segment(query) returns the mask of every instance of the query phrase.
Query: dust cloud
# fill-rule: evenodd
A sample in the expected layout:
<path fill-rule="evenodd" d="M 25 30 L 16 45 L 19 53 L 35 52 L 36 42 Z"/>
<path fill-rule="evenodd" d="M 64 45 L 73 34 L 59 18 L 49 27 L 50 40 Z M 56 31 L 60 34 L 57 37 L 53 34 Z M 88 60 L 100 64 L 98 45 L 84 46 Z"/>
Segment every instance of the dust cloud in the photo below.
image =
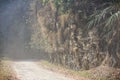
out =
<path fill-rule="evenodd" d="M 30 39 L 30 35 L 31 33 L 30 29 L 32 25 L 36 21 L 34 21 L 35 19 L 33 15 L 34 13 L 34 11 L 30 10 L 29 7 L 31 2 L 36 0 L 8 0 L 4 1 L 6 0 L 1 0 L 0 3 L 0 33 L 1 37 L 0 41 L 1 40 L 0 44 L 2 45 L 0 45 L 1 51 L 0 56 L 3 57 L 14 60 L 38 60 L 42 58 L 45 58 L 44 51 L 28 49 L 29 46 L 28 45 Z M 29 19 L 30 17 L 31 16 L 33 16 L 30 18 L 32 19 L 31 22 L 29 22 L 30 20 Z M 31 15 L 31 11 L 32 13 L 32 15 Z M 27 21 L 25 20 L 29 20 Z"/>

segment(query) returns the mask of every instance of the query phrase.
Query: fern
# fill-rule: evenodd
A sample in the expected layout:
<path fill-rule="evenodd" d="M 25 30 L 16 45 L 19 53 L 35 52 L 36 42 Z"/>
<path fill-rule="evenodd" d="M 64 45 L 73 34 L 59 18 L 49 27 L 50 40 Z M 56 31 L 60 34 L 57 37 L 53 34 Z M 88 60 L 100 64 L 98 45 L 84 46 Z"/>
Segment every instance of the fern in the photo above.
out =
<path fill-rule="evenodd" d="M 108 7 L 100 12 L 98 12 L 92 15 L 91 18 L 91 19 L 88 24 L 88 28 L 90 28 L 94 27 L 99 24 L 100 24 L 100 21 L 101 23 L 103 19 L 103 22 L 106 18 L 109 13 L 110 15 L 111 10 L 112 12 L 113 7 L 109 6 L 111 7 Z"/>
<path fill-rule="evenodd" d="M 107 37 L 106 38 L 110 37 L 111 34 L 112 36 L 112 34 L 115 30 L 115 28 L 118 29 L 115 27 L 119 25 L 120 16 L 120 12 L 118 8 L 117 10 L 118 6 L 118 4 L 114 4 L 108 7 L 103 10 L 95 12 L 94 14 L 90 16 L 90 21 L 88 23 L 88 29 L 90 29 L 100 26 L 99 28 L 101 28 L 103 32 L 100 33 L 104 34 L 103 37 L 103 38 Z"/>
<path fill-rule="evenodd" d="M 105 26 L 113 26 L 115 22 L 118 22 L 120 18 L 120 11 L 119 11 L 115 13 L 110 16 L 107 21 Z"/>

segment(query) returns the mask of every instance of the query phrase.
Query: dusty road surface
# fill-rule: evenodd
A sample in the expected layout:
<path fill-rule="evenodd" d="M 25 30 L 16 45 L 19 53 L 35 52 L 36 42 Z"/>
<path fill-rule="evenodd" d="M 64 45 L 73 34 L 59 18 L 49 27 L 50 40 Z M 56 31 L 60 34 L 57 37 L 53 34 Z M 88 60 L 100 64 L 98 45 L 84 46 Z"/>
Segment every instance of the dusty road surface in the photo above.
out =
<path fill-rule="evenodd" d="M 58 73 L 57 73 L 44 69 L 40 67 L 36 64 L 33 62 L 14 62 L 13 65 L 13 69 L 16 73 L 17 78 L 21 80 L 74 80 L 66 77 L 64 77 L 66 76 Z"/>

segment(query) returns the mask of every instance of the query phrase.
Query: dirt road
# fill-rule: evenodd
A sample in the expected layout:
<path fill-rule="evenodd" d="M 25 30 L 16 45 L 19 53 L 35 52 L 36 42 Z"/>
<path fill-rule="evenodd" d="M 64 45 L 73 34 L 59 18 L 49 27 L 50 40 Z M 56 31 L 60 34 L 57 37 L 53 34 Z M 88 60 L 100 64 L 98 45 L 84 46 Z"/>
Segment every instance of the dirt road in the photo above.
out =
<path fill-rule="evenodd" d="M 33 62 L 14 62 L 13 65 L 13 70 L 15 71 L 18 78 L 18 79 L 23 80 L 74 80 L 67 77 L 64 77 L 66 76 L 58 73 L 57 73 L 44 69 L 43 68 L 38 66 L 38 65 Z"/>

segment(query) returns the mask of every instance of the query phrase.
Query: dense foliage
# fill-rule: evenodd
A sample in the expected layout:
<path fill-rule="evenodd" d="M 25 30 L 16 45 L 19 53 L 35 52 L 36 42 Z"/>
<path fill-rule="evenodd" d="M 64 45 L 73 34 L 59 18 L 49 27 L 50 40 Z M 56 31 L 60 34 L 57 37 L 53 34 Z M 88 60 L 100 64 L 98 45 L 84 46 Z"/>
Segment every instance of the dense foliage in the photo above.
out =
<path fill-rule="evenodd" d="M 53 63 L 61 64 L 62 65 L 76 70 L 81 69 L 88 69 L 102 65 L 105 65 L 113 67 L 120 67 L 120 61 L 119 63 L 120 57 L 120 40 L 119 42 L 120 36 L 120 31 L 119 22 L 120 14 L 119 10 L 120 6 L 119 4 L 119 0 L 41 0 L 39 6 L 42 2 L 42 7 L 37 10 L 37 20 L 39 24 L 34 28 L 34 32 L 31 39 L 31 45 L 34 47 L 41 48 L 49 52 L 50 61 Z M 40 1 L 38 0 L 37 4 Z"/>

